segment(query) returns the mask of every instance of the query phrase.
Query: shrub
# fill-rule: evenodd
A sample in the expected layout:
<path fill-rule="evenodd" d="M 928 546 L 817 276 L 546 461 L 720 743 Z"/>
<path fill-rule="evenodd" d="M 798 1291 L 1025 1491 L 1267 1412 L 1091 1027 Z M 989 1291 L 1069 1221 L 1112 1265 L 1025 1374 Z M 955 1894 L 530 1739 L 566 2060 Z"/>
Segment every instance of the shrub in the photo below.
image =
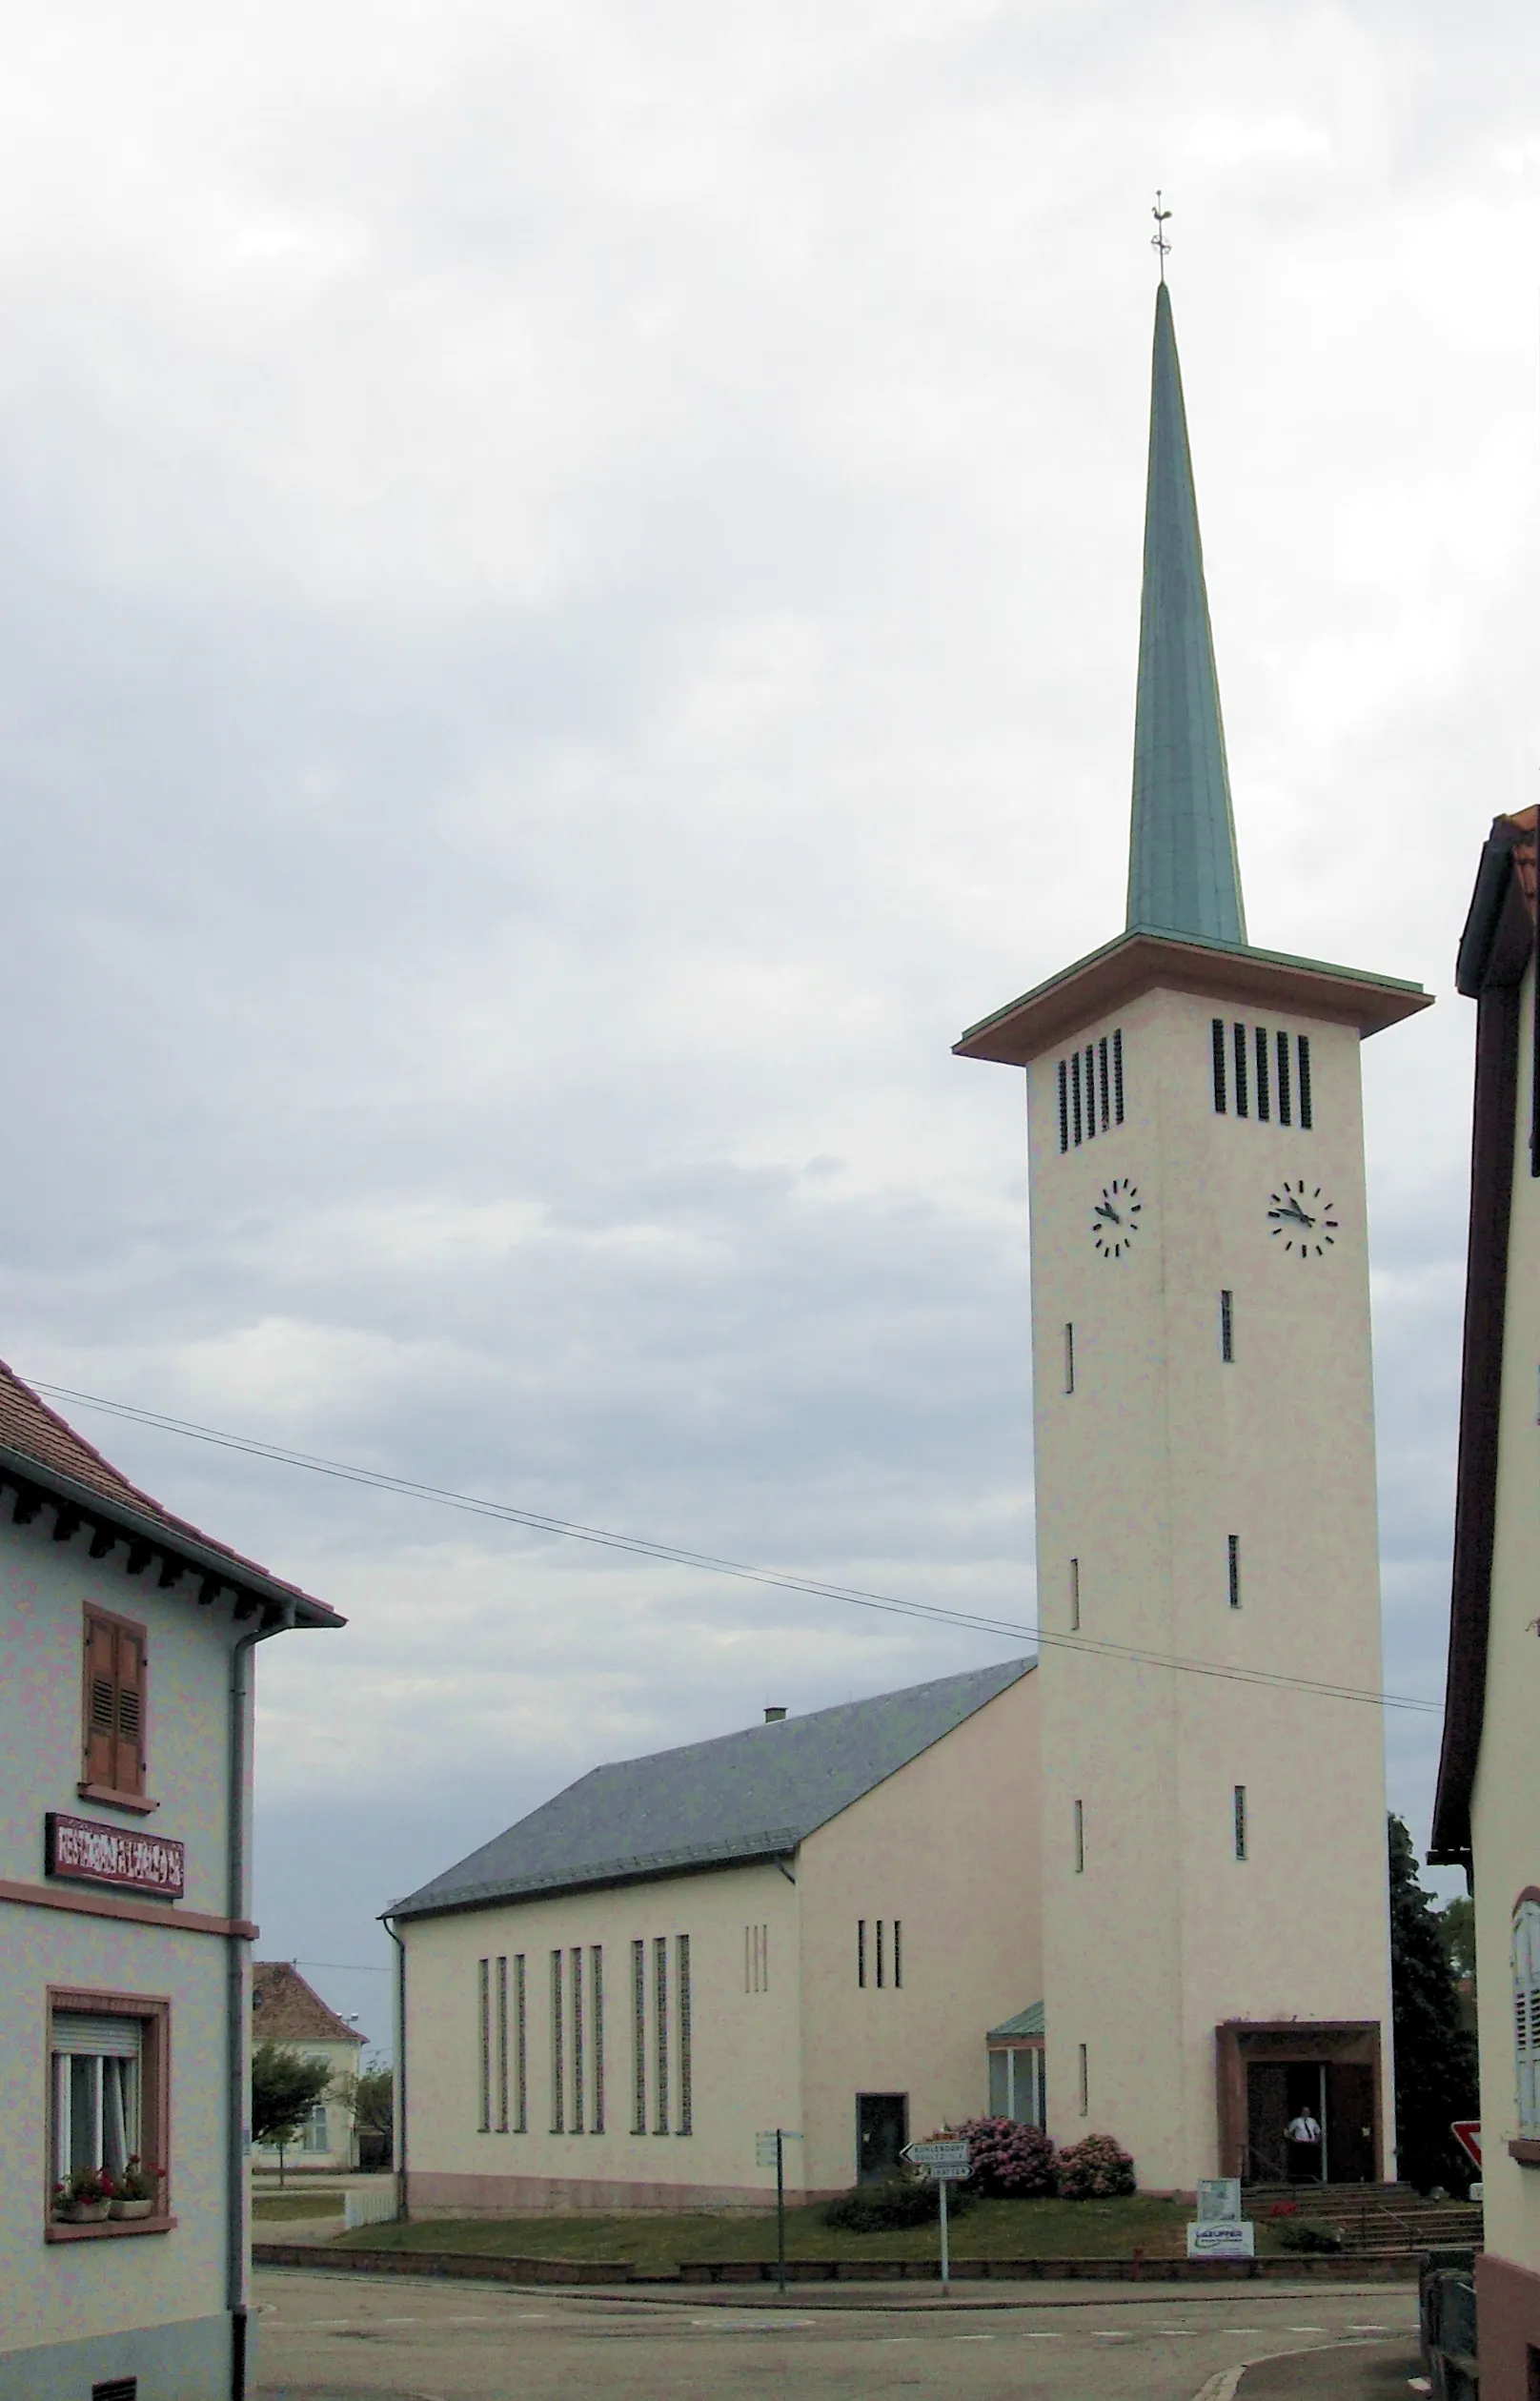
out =
<path fill-rule="evenodd" d="M 1280 2227 L 1279 2240 L 1286 2248 L 1299 2253 L 1337 2253 L 1345 2249 L 1342 2233 L 1304 2218 Z"/>
<path fill-rule="evenodd" d="M 1021 2198 L 1049 2195 L 1055 2190 L 1055 2145 L 1044 2129 L 1002 2117 L 985 2117 L 965 2122 L 948 2132 L 969 2142 L 971 2162 L 970 2187 L 987 2198 Z"/>
<path fill-rule="evenodd" d="M 823 2222 L 830 2227 L 858 2233 L 874 2232 L 935 2223 L 939 2217 L 939 2188 L 934 2182 L 900 2170 L 889 2174 L 881 2183 L 856 2187 L 826 2205 L 822 2212 Z M 949 2216 L 960 2216 L 970 2204 L 971 2196 L 955 2186 L 949 2200 Z"/>
<path fill-rule="evenodd" d="M 1130 2194 L 1136 2190 L 1135 2162 L 1112 2137 L 1093 2133 L 1058 2153 L 1056 2186 L 1061 2198 L 1098 2198 Z"/>

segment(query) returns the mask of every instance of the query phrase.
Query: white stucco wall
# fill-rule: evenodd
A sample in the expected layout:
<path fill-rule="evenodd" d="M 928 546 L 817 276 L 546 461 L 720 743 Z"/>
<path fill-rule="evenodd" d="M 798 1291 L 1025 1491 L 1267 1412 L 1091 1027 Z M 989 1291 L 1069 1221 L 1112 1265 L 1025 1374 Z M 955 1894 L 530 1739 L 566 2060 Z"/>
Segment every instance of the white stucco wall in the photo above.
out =
<path fill-rule="evenodd" d="M 1314 1130 L 1236 1117 L 1213 1109 L 1209 1001 L 1156 991 L 1080 1034 L 1080 1045 L 1124 1028 L 1125 1122 L 1061 1155 L 1054 1048 L 1028 1069 L 1039 1609 L 1045 1627 L 1069 1631 L 1069 1559 L 1080 1559 L 1082 1636 L 1221 1668 L 1257 1668 L 1377 1691 L 1381 1682 L 1367 1234 L 1357 1035 L 1292 1015 L 1263 1017 L 1312 1041 Z M 1147 2187 L 1188 2187 L 1216 2165 L 1215 2025 L 1226 2018 L 1370 2020 L 1388 2027 L 1384 1774 L 1380 1718 L 1374 1707 L 1051 1647 L 1042 1661 L 1044 1950 L 1050 2129 L 1061 2144 L 1101 2129 L 1125 2143 Z M 1302 1262 L 1268 1232 L 1271 1193 L 1303 1177 L 1335 1206 L 1341 1231 L 1327 1257 Z M 1138 1186 L 1142 1222 L 1130 1254 L 1113 1263 L 1092 1248 L 1093 1208 L 1114 1175 Z M 1233 1790 L 1246 1787 L 1249 1858 L 1233 1858 Z M 1220 1358 L 1220 1290 L 1234 1292 L 1234 1362 Z M 1240 1536 L 1242 1608 L 1228 1607 L 1227 1536 Z M 1064 1327 L 1074 1322 L 1076 1390 L 1064 1393 Z M 1074 1801 L 1084 1809 L 1084 1870 L 1073 1866 Z M 1078 2045 L 1087 2050 L 1089 2112 L 1079 2111 Z M 1238 1006 L 1222 1013 L 1252 1025 L 1262 1011 Z"/>
<path fill-rule="evenodd" d="M 1522 989 L 1511 1212 L 1502 1385 L 1496 1519 L 1483 1731 L 1472 1807 L 1486 2250 L 1540 2274 L 1540 2167 L 1521 2166 L 1510 2156 L 1506 2144 L 1518 2133 L 1510 1953 L 1513 1911 L 1520 1893 L 1540 1887 L 1540 1646 L 1533 1626 L 1540 1604 L 1540 1183 L 1530 1175 L 1529 1152 L 1535 969 L 1532 958 Z"/>

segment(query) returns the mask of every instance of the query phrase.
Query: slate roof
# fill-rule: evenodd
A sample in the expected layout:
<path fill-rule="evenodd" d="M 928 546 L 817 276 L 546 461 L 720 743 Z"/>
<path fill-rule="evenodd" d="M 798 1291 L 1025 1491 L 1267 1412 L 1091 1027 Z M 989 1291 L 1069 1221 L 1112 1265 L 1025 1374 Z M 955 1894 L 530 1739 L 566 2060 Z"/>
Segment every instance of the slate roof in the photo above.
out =
<path fill-rule="evenodd" d="M 390 1915 L 405 1919 L 485 1906 L 522 1896 L 662 1877 L 692 1869 L 790 1855 L 801 1841 L 956 1728 L 1032 1670 L 1036 1661 L 1021 1658 L 868 1699 L 841 1705 L 625 1762 L 600 1766 L 394 1907 Z"/>
<path fill-rule="evenodd" d="M 299 2044 L 316 2041 L 362 2043 L 367 2039 L 327 2005 L 291 1962 L 253 1962 L 253 2041 L 272 2041 Z"/>
<path fill-rule="evenodd" d="M 20 1466 L 35 1470 L 37 1483 L 69 1504 L 79 1504 L 88 1521 L 96 1515 L 91 1504 L 103 1502 L 102 1518 L 133 1534 L 148 1536 L 158 1549 L 171 1551 L 206 1572 L 227 1566 L 231 1585 L 253 1587 L 263 1597 L 293 1604 L 295 1622 L 308 1627 L 338 1626 L 346 1621 L 328 1606 L 172 1514 L 132 1483 L 0 1360 L 0 1467 L 10 1472 Z"/>

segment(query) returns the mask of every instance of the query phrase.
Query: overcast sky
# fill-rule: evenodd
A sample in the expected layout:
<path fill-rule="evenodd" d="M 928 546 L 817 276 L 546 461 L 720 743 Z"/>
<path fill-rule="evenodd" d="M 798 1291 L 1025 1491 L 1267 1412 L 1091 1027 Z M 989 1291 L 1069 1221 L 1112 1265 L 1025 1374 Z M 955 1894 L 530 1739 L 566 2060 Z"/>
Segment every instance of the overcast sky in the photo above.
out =
<path fill-rule="evenodd" d="M 995 0 L 468 0 L 66 6 L 10 12 L 0 77 L 0 703 L 9 827 L 0 905 L 8 1127 L 0 1333 L 20 1373 L 595 1524 L 1029 1622 L 1034 1607 L 1021 1078 L 948 1055 L 961 1028 L 1116 932 L 1123 918 L 1157 184 L 1174 209 L 1172 268 L 1252 940 L 1426 982 L 1439 1007 L 1366 1048 L 1389 1688 L 1442 1690 L 1473 1011 L 1451 993 L 1451 957 L 1489 820 L 1535 799 L 1540 17 L 1528 6 Z M 261 1942 L 385 2034 L 378 1910 L 594 1763 L 982 1663 L 1020 1646 L 630 1560 L 202 1449 L 77 1409 L 81 1427 L 165 1500 L 346 1611 L 345 1634 L 288 1638 L 263 1654 L 259 1772 Z M 1437 1721 L 1388 1718 L 1391 1798 L 1425 1837 Z"/>

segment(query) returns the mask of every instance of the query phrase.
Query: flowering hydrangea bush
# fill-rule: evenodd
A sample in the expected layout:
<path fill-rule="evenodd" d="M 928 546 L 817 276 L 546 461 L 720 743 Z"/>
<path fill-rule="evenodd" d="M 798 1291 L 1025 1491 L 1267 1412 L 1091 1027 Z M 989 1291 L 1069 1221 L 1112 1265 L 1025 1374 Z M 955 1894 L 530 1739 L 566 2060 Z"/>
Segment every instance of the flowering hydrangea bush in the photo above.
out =
<path fill-rule="evenodd" d="M 1057 2164 L 1057 2189 L 1062 2198 L 1098 2198 L 1130 2194 L 1136 2190 L 1135 2166 L 1131 2157 L 1110 2135 L 1091 2134 L 1059 2153 Z"/>
<path fill-rule="evenodd" d="M 970 2143 L 971 2171 L 969 2182 L 987 2198 L 1022 2198 L 1047 2195 L 1055 2190 L 1055 2146 L 1044 2129 L 1002 2117 L 985 2117 L 968 2121 L 950 2131 Z"/>

